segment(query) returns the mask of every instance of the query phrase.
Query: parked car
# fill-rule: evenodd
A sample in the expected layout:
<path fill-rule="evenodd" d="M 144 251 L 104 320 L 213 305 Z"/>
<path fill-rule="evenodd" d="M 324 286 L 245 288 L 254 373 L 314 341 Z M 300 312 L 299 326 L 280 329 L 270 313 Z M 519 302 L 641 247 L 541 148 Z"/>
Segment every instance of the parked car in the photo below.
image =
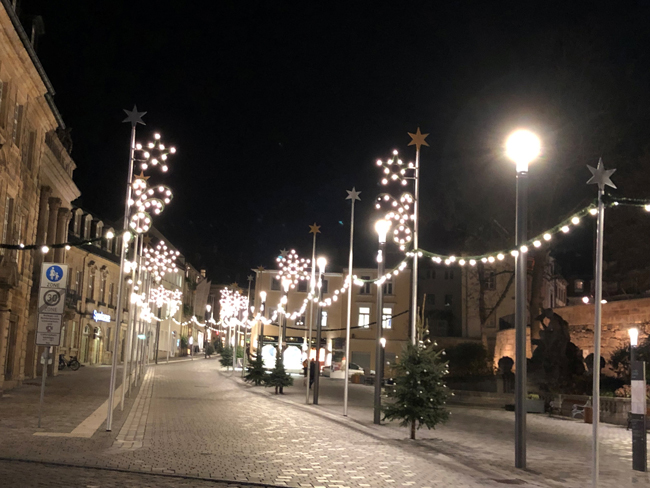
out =
<path fill-rule="evenodd" d="M 359 366 L 360 365 L 354 363 L 350 363 L 349 366 L 349 375 L 362 374 L 364 373 L 363 368 Z M 331 375 L 331 367 L 329 366 L 324 366 L 321 371 L 321 375 L 325 377 L 330 377 Z"/>

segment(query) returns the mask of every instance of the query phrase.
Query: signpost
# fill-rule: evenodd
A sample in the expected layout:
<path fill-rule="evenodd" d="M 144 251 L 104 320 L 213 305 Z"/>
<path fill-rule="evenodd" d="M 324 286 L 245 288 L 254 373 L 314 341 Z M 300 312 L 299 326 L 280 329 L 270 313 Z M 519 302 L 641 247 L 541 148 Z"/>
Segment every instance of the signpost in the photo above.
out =
<path fill-rule="evenodd" d="M 646 392 L 645 361 L 633 361 L 631 363 L 631 407 L 630 420 L 632 431 L 633 470 L 647 472 L 647 452 L 646 429 Z"/>
<path fill-rule="evenodd" d="M 68 265 L 54 263 L 43 263 L 42 265 L 38 298 L 38 318 L 36 336 L 36 346 L 45 346 L 42 361 L 43 365 L 38 420 L 38 427 L 41 428 L 41 416 L 44 399 L 45 387 L 48 366 L 51 362 L 50 351 L 51 346 L 59 346 L 60 342 L 63 314 L 65 305 Z"/>

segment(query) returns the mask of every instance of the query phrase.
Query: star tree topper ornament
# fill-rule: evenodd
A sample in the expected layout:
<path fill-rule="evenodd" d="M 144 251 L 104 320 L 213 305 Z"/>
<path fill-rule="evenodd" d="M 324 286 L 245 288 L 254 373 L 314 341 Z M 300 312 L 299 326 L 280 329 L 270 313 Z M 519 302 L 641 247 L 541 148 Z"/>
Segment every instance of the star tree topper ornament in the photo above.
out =
<path fill-rule="evenodd" d="M 137 124 L 146 125 L 141 118 L 147 113 L 146 111 L 142 112 L 138 112 L 136 104 L 132 109 L 134 110 L 130 111 L 123 109 L 127 116 L 123 121 L 123 123 L 130 123 L 133 127 Z"/>
<path fill-rule="evenodd" d="M 429 134 L 421 134 L 419 126 L 415 133 L 408 133 L 412 140 L 409 142 L 408 146 L 412 145 L 416 145 L 416 150 L 419 151 L 421 146 L 423 145 L 428 147 L 429 145 L 425 140 Z"/>
<path fill-rule="evenodd" d="M 353 187 L 352 190 L 346 190 L 346 191 L 349 195 L 345 198 L 353 201 L 353 203 L 356 199 L 356 201 L 360 201 L 360 197 L 359 196 L 361 192 L 362 191 L 356 191 L 355 187 Z"/>
<path fill-rule="evenodd" d="M 587 184 L 597 184 L 600 190 L 604 190 L 605 186 L 609 186 L 615 189 L 617 188 L 610 178 L 612 174 L 617 170 L 615 169 L 606 170 L 603 165 L 602 158 L 600 158 L 596 169 L 589 165 L 586 165 L 592 174 L 592 176 L 587 182 Z"/>

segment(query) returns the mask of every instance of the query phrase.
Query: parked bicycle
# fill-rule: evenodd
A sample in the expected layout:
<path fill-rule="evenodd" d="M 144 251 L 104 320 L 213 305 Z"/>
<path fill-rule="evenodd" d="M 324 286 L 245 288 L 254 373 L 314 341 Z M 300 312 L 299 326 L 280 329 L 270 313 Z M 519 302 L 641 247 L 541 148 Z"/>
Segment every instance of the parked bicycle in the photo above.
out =
<path fill-rule="evenodd" d="M 63 370 L 67 366 L 74 371 L 78 370 L 81 366 L 76 356 L 70 356 L 70 360 L 66 361 L 64 354 L 59 354 L 59 362 L 58 369 Z"/>

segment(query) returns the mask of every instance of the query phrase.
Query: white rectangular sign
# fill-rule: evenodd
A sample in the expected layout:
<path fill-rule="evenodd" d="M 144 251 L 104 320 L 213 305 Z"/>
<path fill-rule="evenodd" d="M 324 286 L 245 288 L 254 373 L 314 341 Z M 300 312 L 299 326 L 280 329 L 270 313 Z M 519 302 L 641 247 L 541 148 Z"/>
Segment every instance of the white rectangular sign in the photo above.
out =
<path fill-rule="evenodd" d="M 40 285 L 41 288 L 46 288 L 65 289 L 67 284 L 67 280 L 68 266 L 64 264 L 52 263 L 43 263 L 42 265 Z"/>
<path fill-rule="evenodd" d="M 38 319 L 36 339 L 36 345 L 45 346 L 58 346 L 60 343 L 60 339 L 62 323 L 62 314 L 39 314 Z"/>
<path fill-rule="evenodd" d="M 42 314 L 63 314 L 65 305 L 66 289 L 46 288 L 39 288 L 38 312 Z"/>

